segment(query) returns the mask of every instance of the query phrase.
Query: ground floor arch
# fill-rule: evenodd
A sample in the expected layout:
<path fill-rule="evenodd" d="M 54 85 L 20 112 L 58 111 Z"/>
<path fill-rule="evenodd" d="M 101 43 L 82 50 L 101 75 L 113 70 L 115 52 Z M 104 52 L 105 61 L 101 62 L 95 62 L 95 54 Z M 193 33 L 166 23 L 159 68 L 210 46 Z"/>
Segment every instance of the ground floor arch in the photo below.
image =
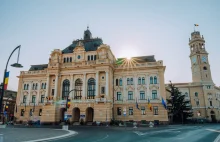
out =
<path fill-rule="evenodd" d="M 60 111 L 60 121 L 63 122 L 64 121 L 65 109 L 66 108 L 61 108 Z"/>
<path fill-rule="evenodd" d="M 211 117 L 211 121 L 214 123 L 217 121 L 216 118 L 215 112 L 212 110 L 210 113 Z"/>
<path fill-rule="evenodd" d="M 93 122 L 94 114 L 94 109 L 92 107 L 88 107 L 86 110 L 86 121 L 89 122 Z"/>
<path fill-rule="evenodd" d="M 73 108 L 73 122 L 79 122 L 80 116 L 80 109 L 78 107 L 74 107 L 76 108 Z"/>

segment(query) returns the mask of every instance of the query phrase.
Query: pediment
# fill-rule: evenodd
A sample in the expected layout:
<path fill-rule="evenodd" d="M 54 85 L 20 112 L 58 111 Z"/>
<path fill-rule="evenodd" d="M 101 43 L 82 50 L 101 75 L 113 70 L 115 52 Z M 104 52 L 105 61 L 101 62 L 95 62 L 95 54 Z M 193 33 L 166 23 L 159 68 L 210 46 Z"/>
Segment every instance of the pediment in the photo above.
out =
<path fill-rule="evenodd" d="M 128 86 L 127 85 L 126 90 L 134 90 L 136 89 L 132 86 Z"/>
<path fill-rule="evenodd" d="M 159 86 L 155 85 L 152 85 L 148 88 L 151 89 L 159 89 Z"/>
<path fill-rule="evenodd" d="M 137 90 L 146 90 L 148 88 L 146 86 L 142 85 L 138 87 L 137 86 Z"/>
<path fill-rule="evenodd" d="M 77 46 L 79 47 L 75 47 L 73 51 L 76 52 L 81 52 L 85 51 L 85 50 L 84 46 Z"/>
<path fill-rule="evenodd" d="M 113 89 L 116 91 L 123 91 L 123 88 L 122 88 L 118 86 L 117 86 Z"/>

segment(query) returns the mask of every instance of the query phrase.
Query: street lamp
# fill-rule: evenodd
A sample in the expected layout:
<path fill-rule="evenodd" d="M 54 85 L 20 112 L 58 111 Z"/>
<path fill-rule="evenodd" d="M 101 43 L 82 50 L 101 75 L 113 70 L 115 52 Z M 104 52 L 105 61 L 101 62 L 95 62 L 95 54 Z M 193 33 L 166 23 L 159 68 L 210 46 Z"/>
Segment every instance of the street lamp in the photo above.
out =
<path fill-rule="evenodd" d="M 5 74 L 6 74 L 9 61 L 13 53 L 18 49 L 19 51 L 18 50 L 17 63 L 15 63 L 11 65 L 13 67 L 20 68 L 24 67 L 22 65 L 18 63 L 19 62 L 19 58 L 21 45 L 18 46 L 13 50 L 8 59 L 6 65 L 4 72 L 3 81 L 3 86 L 5 83 Z M 2 92 L 1 90 L 0 106 L 0 115 L 2 111 L 2 105 L 4 93 L 4 87 L 1 88 Z"/>

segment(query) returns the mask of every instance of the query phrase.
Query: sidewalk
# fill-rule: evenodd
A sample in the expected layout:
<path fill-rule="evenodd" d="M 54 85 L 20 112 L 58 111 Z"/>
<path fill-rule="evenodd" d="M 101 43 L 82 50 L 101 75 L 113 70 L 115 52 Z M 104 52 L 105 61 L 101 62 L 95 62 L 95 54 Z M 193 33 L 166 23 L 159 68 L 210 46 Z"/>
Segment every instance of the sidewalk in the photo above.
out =
<path fill-rule="evenodd" d="M 4 129 L 0 129 L 0 137 L 0 142 L 16 142 L 33 141 L 39 139 L 53 138 L 57 137 L 68 136 L 68 135 L 70 132 L 70 131 L 66 131 L 61 129 L 57 129 L 39 128 L 6 128 Z M 72 135 L 77 133 L 72 131 Z M 1 141 L 2 140 L 3 138 L 3 141 Z"/>

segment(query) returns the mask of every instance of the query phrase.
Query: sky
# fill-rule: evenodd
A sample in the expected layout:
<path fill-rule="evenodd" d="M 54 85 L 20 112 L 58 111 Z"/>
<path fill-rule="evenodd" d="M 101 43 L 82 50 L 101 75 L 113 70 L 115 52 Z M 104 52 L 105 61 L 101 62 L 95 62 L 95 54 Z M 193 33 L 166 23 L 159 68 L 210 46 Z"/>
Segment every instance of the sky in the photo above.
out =
<path fill-rule="evenodd" d="M 191 32 L 194 30 L 194 24 L 199 24 L 199 27 L 197 28 L 204 37 L 206 41 L 206 50 L 208 51 L 213 81 L 218 86 L 220 86 L 220 69 L 219 58 L 220 49 L 218 41 L 220 38 L 220 0 L 214 0 L 149 0 L 71 0 L 0 0 L 0 7 L 0 80 L 2 80 L 5 67 L 8 58 L 13 49 L 21 44 L 21 49 L 19 62 L 24 66 L 22 69 L 8 67 L 10 74 L 8 89 L 14 90 L 18 90 L 18 77 L 21 71 L 27 71 L 31 65 L 42 64 L 47 64 L 51 52 L 55 49 L 63 49 L 70 45 L 73 40 L 82 38 L 88 24 L 93 36 L 102 38 L 104 43 L 109 45 L 116 58 L 122 57 L 139 56 L 155 55 L 156 60 L 163 60 L 166 67 L 165 76 L 165 84 L 170 80 L 173 82 L 192 82 L 191 65 L 189 57 L 190 51 L 188 44 Z M 10 60 L 9 65 L 17 61 L 17 52 L 15 52 Z"/>

